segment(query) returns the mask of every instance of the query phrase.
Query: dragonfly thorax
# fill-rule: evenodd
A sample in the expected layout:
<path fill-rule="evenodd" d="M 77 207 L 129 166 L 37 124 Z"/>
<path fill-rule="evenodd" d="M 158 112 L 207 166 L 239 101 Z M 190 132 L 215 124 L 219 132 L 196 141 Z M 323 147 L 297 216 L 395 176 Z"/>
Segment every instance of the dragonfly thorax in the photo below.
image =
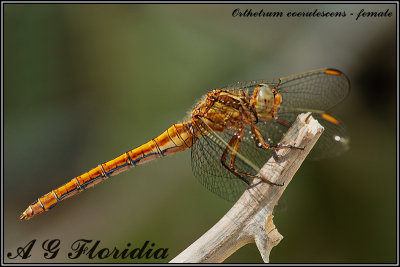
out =
<path fill-rule="evenodd" d="M 267 84 L 259 84 L 255 89 L 253 95 L 253 101 L 256 112 L 258 117 L 265 120 L 269 120 L 277 117 L 277 113 L 279 109 L 282 99 L 281 95 L 276 89 L 271 87 Z"/>

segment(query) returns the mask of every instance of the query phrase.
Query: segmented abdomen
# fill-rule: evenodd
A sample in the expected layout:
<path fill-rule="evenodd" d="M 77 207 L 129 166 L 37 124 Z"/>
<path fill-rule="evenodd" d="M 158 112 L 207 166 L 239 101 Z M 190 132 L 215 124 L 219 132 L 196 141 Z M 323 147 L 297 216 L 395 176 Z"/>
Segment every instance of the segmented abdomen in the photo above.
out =
<path fill-rule="evenodd" d="M 75 195 L 88 188 L 108 178 L 137 165 L 139 165 L 154 159 L 179 152 L 191 147 L 195 140 L 192 129 L 191 123 L 187 122 L 173 125 L 162 134 L 146 143 L 134 149 L 129 151 L 114 159 L 99 165 L 91 170 L 79 176 L 74 178 L 69 182 L 51 191 L 34 202 L 21 214 L 20 219 L 28 219 L 52 208 L 60 201 Z"/>

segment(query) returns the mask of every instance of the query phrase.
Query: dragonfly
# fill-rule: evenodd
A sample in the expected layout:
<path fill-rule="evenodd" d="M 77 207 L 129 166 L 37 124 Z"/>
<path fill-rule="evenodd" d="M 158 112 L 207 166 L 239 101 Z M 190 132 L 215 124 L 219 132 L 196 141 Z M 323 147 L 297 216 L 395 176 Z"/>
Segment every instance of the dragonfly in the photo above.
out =
<path fill-rule="evenodd" d="M 183 122 L 174 124 L 161 134 L 148 142 L 94 168 L 37 199 L 20 216 L 20 220 L 27 220 L 52 208 L 59 202 L 77 194 L 112 176 L 152 160 L 177 153 L 191 148 L 191 165 L 194 176 L 210 191 L 229 201 L 235 201 L 249 186 L 254 178 L 258 178 L 272 186 L 283 186 L 270 181 L 266 177 L 260 177 L 258 172 L 275 150 L 282 149 L 302 149 L 295 146 L 280 144 L 280 140 L 299 114 L 305 112 L 310 112 L 325 129 L 321 137 L 309 154 L 309 158 L 324 158 L 341 154 L 349 148 L 349 138 L 342 122 L 328 111 L 344 100 L 349 93 L 350 85 L 348 77 L 341 71 L 330 67 L 276 79 L 239 82 L 217 89 L 210 90 L 193 108 Z"/>

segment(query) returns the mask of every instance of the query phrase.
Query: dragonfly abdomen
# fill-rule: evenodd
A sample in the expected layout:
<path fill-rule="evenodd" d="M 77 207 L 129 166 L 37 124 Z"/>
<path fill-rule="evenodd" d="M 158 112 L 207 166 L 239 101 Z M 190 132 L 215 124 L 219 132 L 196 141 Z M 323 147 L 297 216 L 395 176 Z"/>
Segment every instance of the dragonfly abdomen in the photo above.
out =
<path fill-rule="evenodd" d="M 28 219 L 52 208 L 59 202 L 83 191 L 108 178 L 135 166 L 139 165 L 157 158 L 177 153 L 191 147 L 194 141 L 194 138 L 190 122 L 186 123 L 174 124 L 159 136 L 140 146 L 123 154 L 116 158 L 107 162 L 101 164 L 89 171 L 79 176 L 74 178 L 67 183 L 51 191 L 34 202 L 21 214 L 20 219 Z"/>

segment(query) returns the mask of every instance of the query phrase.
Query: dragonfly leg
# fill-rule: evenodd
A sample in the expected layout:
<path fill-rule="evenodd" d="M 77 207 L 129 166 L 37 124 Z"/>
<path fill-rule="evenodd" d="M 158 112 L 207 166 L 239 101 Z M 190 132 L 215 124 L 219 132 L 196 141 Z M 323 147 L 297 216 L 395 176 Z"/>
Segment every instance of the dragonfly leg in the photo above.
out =
<path fill-rule="evenodd" d="M 257 147 L 266 149 L 271 150 L 276 150 L 283 149 L 287 148 L 294 149 L 304 150 L 304 148 L 291 145 L 270 145 L 267 143 L 265 141 L 257 126 L 253 124 L 252 123 L 251 128 L 253 135 L 254 140 Z M 289 123 L 287 122 L 282 120 L 282 122 Z"/>
<path fill-rule="evenodd" d="M 282 186 L 285 184 L 274 183 L 263 177 L 246 173 L 235 169 L 235 164 L 236 156 L 238 152 L 244 133 L 244 128 L 243 128 L 235 134 L 232 138 L 229 143 L 229 146 L 225 149 L 223 154 L 221 158 L 221 162 L 224 167 L 233 174 L 249 185 L 250 185 L 249 181 L 243 177 L 255 178 L 258 178 L 269 184 L 278 186 Z M 229 166 L 226 165 L 226 157 L 229 150 L 230 148 L 232 151 L 231 153 Z"/>
<path fill-rule="evenodd" d="M 285 120 L 281 119 L 277 118 L 279 119 L 275 119 L 277 120 L 275 121 L 282 125 L 288 128 L 290 128 L 292 124 L 289 122 Z"/>
<path fill-rule="evenodd" d="M 232 165 L 232 157 L 233 153 L 236 157 L 236 154 L 239 148 L 242 138 L 243 140 L 244 128 L 242 128 L 239 132 L 235 133 L 235 134 L 231 139 L 228 145 L 225 149 L 222 155 L 221 160 L 221 164 L 229 171 L 239 178 L 244 182 L 249 185 L 250 185 L 249 181 L 247 180 L 242 176 L 238 173 L 235 172 L 233 167 L 231 167 Z M 226 159 L 228 152 L 231 148 L 232 150 L 231 161 L 230 166 L 227 166 L 225 162 L 226 162 Z M 233 162 L 234 164 L 234 159 Z"/>
<path fill-rule="evenodd" d="M 298 147 L 291 145 L 272 145 L 271 147 L 270 145 L 268 149 L 275 150 L 283 149 L 287 148 L 292 149 L 304 150 L 304 147 Z"/>

